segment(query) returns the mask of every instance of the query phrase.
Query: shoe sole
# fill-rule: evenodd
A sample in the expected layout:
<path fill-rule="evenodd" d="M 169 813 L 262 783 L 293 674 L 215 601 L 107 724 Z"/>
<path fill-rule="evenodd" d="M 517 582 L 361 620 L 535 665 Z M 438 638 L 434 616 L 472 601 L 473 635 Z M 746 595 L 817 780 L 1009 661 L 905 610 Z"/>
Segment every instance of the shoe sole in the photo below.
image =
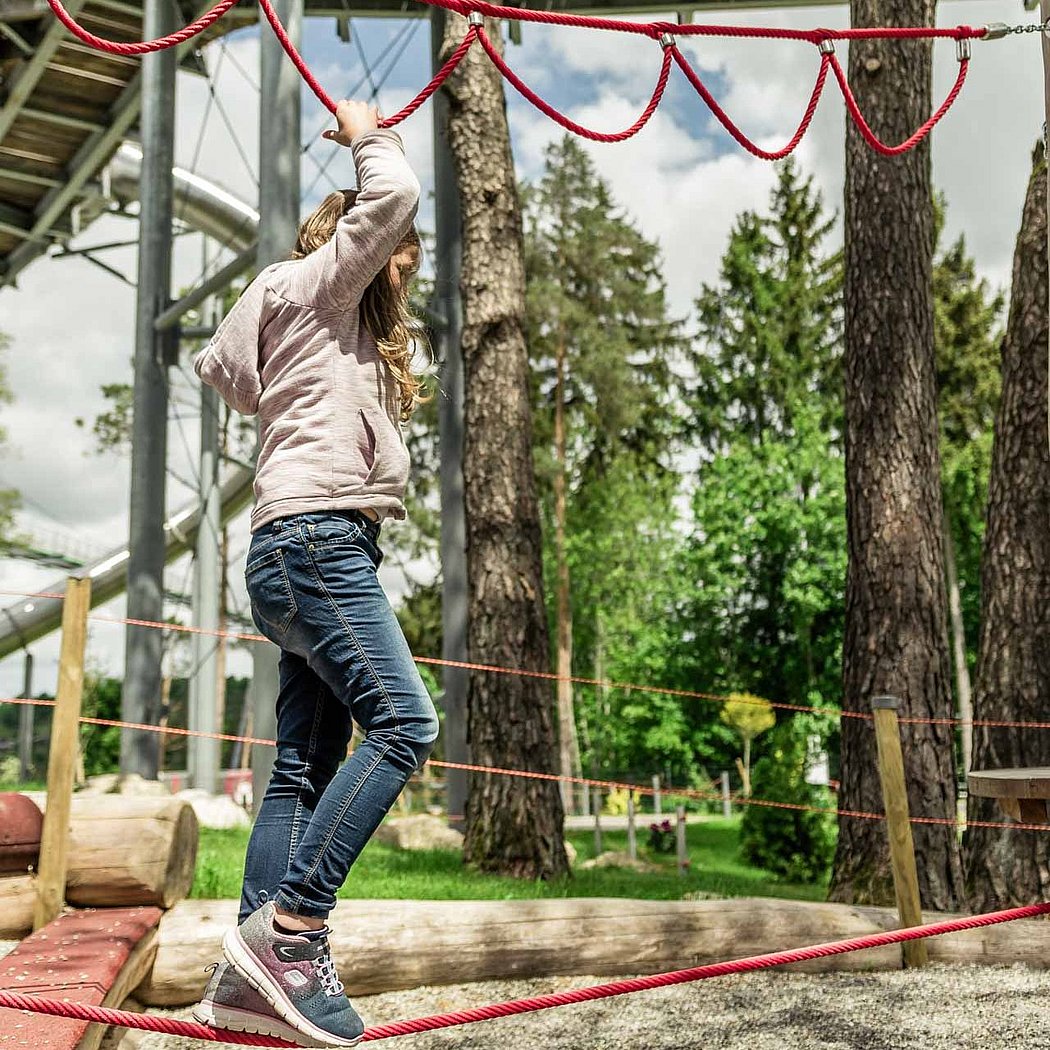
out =
<path fill-rule="evenodd" d="M 213 1028 L 238 1032 L 270 1036 L 310 1048 L 316 1048 L 325 1045 L 315 1041 L 307 1042 L 304 1034 L 277 1018 L 264 1016 L 257 1013 L 205 1002 L 201 1002 L 191 1010 L 194 1017 L 199 1022 Z"/>
<path fill-rule="evenodd" d="M 222 946 L 225 957 L 270 1005 L 278 1015 L 298 1032 L 320 1042 L 325 1047 L 355 1047 L 361 1040 L 361 1036 L 351 1039 L 340 1037 L 321 1029 L 306 1018 L 298 1011 L 240 936 L 239 930 L 235 927 L 227 931 L 223 939 Z"/>

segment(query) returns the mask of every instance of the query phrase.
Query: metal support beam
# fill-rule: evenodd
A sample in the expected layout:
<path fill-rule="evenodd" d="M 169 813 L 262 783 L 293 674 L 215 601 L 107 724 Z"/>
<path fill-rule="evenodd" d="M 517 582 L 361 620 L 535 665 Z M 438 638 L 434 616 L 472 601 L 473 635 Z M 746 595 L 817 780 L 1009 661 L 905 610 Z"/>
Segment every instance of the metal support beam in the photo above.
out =
<path fill-rule="evenodd" d="M 301 117 L 299 76 L 272 32 L 264 29 L 260 44 L 260 86 L 259 227 L 257 265 L 259 269 L 288 256 L 295 242 L 299 222 Z M 252 692 L 254 736 L 268 738 L 275 736 L 275 709 L 279 683 L 279 650 L 268 642 L 254 648 Z M 254 746 L 252 752 L 254 805 L 257 813 L 270 777 L 275 751 L 270 747 Z M 304 0 L 276 0 L 274 5 L 296 47 L 301 41 Z"/>
<path fill-rule="evenodd" d="M 23 106 L 21 112 L 23 116 L 44 122 L 48 122 L 57 125 L 90 132 L 103 131 L 108 126 L 96 122 L 65 114 L 52 112 L 29 106 Z"/>
<path fill-rule="evenodd" d="M 66 36 L 66 29 L 57 19 L 53 19 L 36 47 L 32 57 L 16 68 L 6 86 L 6 98 L 0 110 L 0 141 L 2 141 L 47 67 L 52 57 Z M 78 14 L 85 0 L 74 0 L 65 6 L 74 18 Z"/>
<path fill-rule="evenodd" d="M 19 778 L 22 783 L 29 781 L 34 774 L 33 751 L 34 721 L 35 707 L 26 703 L 20 707 L 19 716 Z M 26 649 L 24 656 L 24 680 L 22 697 L 29 699 L 32 697 L 33 654 Z"/>
<path fill-rule="evenodd" d="M 173 304 L 156 318 L 154 328 L 159 332 L 175 327 L 182 316 L 202 303 L 214 293 L 227 287 L 231 281 L 249 269 L 255 262 L 258 250 L 257 244 L 253 243 L 213 276 L 202 283 Z"/>
<path fill-rule="evenodd" d="M 176 56 L 174 48 L 146 55 L 142 61 L 142 108 L 141 131 L 143 153 L 135 345 L 127 607 L 128 618 L 163 621 L 168 380 L 162 337 L 154 329 L 156 317 L 168 306 L 170 293 L 173 204 Z M 126 634 L 122 719 L 156 725 L 161 717 L 161 687 L 164 638 L 161 630 L 128 624 Z M 121 738 L 120 772 L 156 779 L 159 767 L 159 735 L 153 732 L 125 730 Z M 144 34 L 151 39 L 174 30 L 170 0 L 145 0 Z"/>
<path fill-rule="evenodd" d="M 220 422 L 218 392 L 207 384 L 201 384 L 201 422 L 199 463 L 201 526 L 198 530 L 193 582 L 193 624 L 210 632 L 218 629 L 220 612 L 221 546 L 221 517 L 219 475 L 219 444 Z M 207 733 L 222 732 L 218 719 L 218 635 L 194 634 L 193 669 L 189 684 L 189 729 Z M 188 752 L 190 786 L 214 793 L 220 790 L 221 745 L 218 739 L 207 737 L 191 737 Z"/>
<path fill-rule="evenodd" d="M 49 187 L 56 187 L 62 184 L 60 180 L 50 177 L 14 169 L 4 166 L 0 166 L 0 179 L 21 182 Z"/>
<path fill-rule="evenodd" d="M 462 249 L 460 208 L 457 181 L 447 134 L 448 98 L 441 88 L 433 96 L 433 131 L 435 175 L 436 271 L 433 311 L 446 323 L 435 331 L 435 343 L 441 364 L 440 381 L 444 395 L 439 398 L 440 495 L 441 513 L 440 555 L 442 571 L 443 660 L 467 661 L 467 605 L 466 534 L 462 470 L 463 426 L 462 306 L 460 279 Z M 447 761 L 469 763 L 467 742 L 467 696 L 470 674 L 464 669 L 445 666 L 442 671 L 444 720 L 444 750 Z M 466 813 L 468 781 L 465 771 L 450 769 L 446 773 L 448 814 L 457 826 Z M 446 19 L 444 8 L 431 9 L 431 46 L 433 71 L 438 70 Z"/>

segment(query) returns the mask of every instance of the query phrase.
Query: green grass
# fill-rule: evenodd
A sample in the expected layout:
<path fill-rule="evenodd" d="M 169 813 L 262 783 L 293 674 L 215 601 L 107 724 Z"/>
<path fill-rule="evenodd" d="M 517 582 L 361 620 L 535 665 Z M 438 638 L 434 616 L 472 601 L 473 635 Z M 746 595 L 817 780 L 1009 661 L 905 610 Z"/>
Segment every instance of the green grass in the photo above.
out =
<path fill-rule="evenodd" d="M 786 883 L 739 858 L 739 821 L 717 819 L 689 824 L 690 871 L 684 877 L 677 874 L 674 856 L 653 855 L 640 848 L 641 857 L 663 865 L 664 872 L 641 874 L 622 869 L 577 870 L 571 878 L 546 882 L 521 880 L 482 874 L 465 868 L 457 850 L 400 851 L 373 841 L 366 847 L 338 895 L 342 898 L 431 899 L 527 899 L 548 897 L 605 896 L 679 900 L 686 893 L 704 892 L 722 897 L 769 896 L 803 900 L 824 900 L 827 886 Z M 210 899 L 239 898 L 248 829 L 217 830 L 202 828 L 196 874 L 191 896 Z M 593 856 L 593 835 L 589 832 L 570 832 L 566 837 L 576 848 L 581 861 Z M 626 832 L 609 831 L 603 834 L 605 850 L 626 850 Z"/>
<path fill-rule="evenodd" d="M 38 781 L 28 781 L 24 783 L 13 781 L 0 781 L 0 793 L 16 793 L 28 791 L 44 791 L 47 787 L 46 780 L 40 780 Z"/>

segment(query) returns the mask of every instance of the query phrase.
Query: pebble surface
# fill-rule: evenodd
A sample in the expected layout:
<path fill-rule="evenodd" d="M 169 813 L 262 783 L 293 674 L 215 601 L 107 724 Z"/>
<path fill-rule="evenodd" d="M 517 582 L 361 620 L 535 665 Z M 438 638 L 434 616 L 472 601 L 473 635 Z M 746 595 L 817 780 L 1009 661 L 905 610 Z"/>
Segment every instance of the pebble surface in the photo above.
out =
<path fill-rule="evenodd" d="M 1021 967 L 931 966 L 921 971 L 813 974 L 767 972 L 705 981 L 376 1043 L 395 1050 L 685 1050 L 1008 1050 L 1050 1050 L 1050 972 Z M 611 978 L 573 977 L 489 982 L 457 986 L 425 987 L 353 1000 L 370 1025 L 605 982 Z M 201 1050 L 209 1044 L 173 1036 L 137 1032 L 124 1043 L 129 1050 Z M 190 1008 L 152 1012 L 190 1019 Z M 14 946 L 0 941 L 0 957 Z"/>

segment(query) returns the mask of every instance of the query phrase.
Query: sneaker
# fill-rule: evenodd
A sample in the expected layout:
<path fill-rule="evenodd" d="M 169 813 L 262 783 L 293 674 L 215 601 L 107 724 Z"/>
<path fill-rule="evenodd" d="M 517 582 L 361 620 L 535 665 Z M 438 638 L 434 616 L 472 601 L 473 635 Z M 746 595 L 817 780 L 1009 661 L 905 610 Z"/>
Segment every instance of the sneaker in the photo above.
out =
<path fill-rule="evenodd" d="M 235 968 L 224 960 L 207 968 L 213 971 L 201 1001 L 193 1009 L 193 1016 L 200 1022 L 213 1028 L 271 1036 L 306 1047 L 320 1047 L 325 1044 L 310 1040 L 278 1017 L 268 1003 Z"/>
<path fill-rule="evenodd" d="M 327 939 L 328 929 L 288 935 L 275 927 L 276 910 L 273 901 L 267 901 L 238 926 L 228 931 L 223 940 L 223 951 L 229 961 L 267 1001 L 279 1017 L 303 1034 L 327 1047 L 353 1047 L 359 1042 L 364 1031 L 363 1022 L 348 1000 L 334 968 Z"/>

